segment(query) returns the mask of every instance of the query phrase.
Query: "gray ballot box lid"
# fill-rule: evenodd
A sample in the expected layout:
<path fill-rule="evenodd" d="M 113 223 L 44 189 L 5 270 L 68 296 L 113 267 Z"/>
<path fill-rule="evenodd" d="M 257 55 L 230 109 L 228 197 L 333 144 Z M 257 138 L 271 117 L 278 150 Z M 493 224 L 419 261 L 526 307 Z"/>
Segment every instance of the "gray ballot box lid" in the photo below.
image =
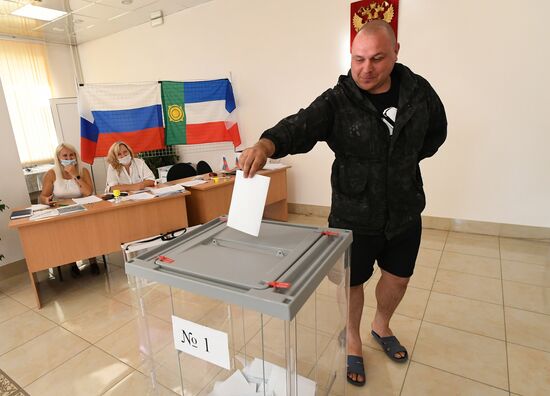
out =
<path fill-rule="evenodd" d="M 286 320 L 292 319 L 340 258 L 344 260 L 341 277 L 345 276 L 348 263 L 348 249 L 352 241 L 352 231 L 346 230 L 314 227 L 263 220 L 259 236 L 255 237 L 227 227 L 226 219 L 222 217 L 196 228 L 192 231 L 132 259 L 125 264 L 127 274 L 230 303 Z M 287 288 L 274 287 L 270 282 L 289 283 Z"/>

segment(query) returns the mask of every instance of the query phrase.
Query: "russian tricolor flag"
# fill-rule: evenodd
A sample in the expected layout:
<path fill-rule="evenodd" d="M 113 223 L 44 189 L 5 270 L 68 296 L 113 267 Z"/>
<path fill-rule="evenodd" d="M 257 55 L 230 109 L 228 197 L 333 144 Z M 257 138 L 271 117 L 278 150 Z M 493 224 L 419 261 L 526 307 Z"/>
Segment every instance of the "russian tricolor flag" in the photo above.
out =
<path fill-rule="evenodd" d="M 235 147 L 239 146 L 241 142 L 236 116 L 236 105 L 231 84 L 228 79 L 211 80 L 187 82 L 180 82 L 162 81 L 162 97 L 166 129 L 166 145 L 183 144 L 196 144 L 229 141 L 233 142 Z"/>
<path fill-rule="evenodd" d="M 161 101 L 161 93 L 160 84 L 156 83 L 124 84 L 88 84 L 79 88 L 78 97 L 78 103 L 81 125 L 81 157 L 84 162 L 92 164 L 95 157 L 101 157 L 106 156 L 111 145 L 118 141 L 125 141 L 136 153 L 163 148 L 165 139 Z"/>

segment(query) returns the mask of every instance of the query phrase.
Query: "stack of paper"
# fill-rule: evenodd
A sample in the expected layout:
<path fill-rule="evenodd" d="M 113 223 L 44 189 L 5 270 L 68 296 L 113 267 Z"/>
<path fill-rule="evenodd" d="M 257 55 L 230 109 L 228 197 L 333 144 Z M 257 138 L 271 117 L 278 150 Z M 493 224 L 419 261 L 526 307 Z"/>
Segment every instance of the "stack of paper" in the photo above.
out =
<path fill-rule="evenodd" d="M 187 187 L 191 187 L 202 184 L 207 183 L 207 181 L 198 179 L 197 180 L 193 180 L 180 183 L 181 186 Z"/>
<path fill-rule="evenodd" d="M 185 191 L 185 188 L 183 186 L 176 184 L 176 185 L 164 187 L 156 188 L 152 188 L 151 187 L 150 192 L 156 196 L 163 196 L 165 195 L 178 193 L 182 191 Z"/>
<path fill-rule="evenodd" d="M 136 193 L 132 194 L 127 197 L 128 200 L 132 200 L 136 201 L 152 199 L 156 196 L 148 192 L 139 192 L 141 193 Z"/>
<path fill-rule="evenodd" d="M 83 205 L 84 204 L 86 204 L 100 202 L 102 201 L 102 199 L 94 195 L 89 196 L 80 198 L 74 198 L 72 199 L 75 203 Z"/>
<path fill-rule="evenodd" d="M 286 396 L 286 369 L 271 363 L 256 358 L 241 371 L 237 370 L 229 378 L 222 382 L 216 382 L 212 391 L 208 396 L 253 396 L 257 395 L 276 396 Z M 316 389 L 316 383 L 310 379 L 298 375 L 298 387 L 296 394 L 303 396 L 314 396 Z M 266 380 L 264 384 L 264 377 Z"/>
<path fill-rule="evenodd" d="M 33 220 L 42 220 L 51 217 L 60 215 L 57 209 L 49 209 L 47 210 L 42 210 L 35 213 L 28 219 Z"/>

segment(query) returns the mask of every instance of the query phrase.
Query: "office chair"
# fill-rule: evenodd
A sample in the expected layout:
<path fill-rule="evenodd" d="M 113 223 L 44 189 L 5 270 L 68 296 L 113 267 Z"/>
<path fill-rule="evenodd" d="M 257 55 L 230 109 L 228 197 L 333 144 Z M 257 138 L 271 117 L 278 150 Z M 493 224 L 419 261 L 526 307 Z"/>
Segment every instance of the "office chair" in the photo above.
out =
<path fill-rule="evenodd" d="M 189 177 L 198 175 L 194 167 L 187 163 L 177 163 L 169 169 L 166 177 L 167 181 L 171 181 L 175 180 Z"/>
<path fill-rule="evenodd" d="M 209 164 L 206 162 L 202 160 L 197 163 L 197 174 L 200 175 L 209 173 L 213 172 L 213 171 Z"/>

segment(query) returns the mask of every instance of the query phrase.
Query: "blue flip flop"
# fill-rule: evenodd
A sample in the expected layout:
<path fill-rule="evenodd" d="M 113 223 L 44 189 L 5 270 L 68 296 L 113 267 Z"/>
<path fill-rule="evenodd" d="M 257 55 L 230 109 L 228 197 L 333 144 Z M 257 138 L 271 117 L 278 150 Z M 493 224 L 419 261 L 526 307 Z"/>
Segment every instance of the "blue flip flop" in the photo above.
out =
<path fill-rule="evenodd" d="M 403 363 L 408 360 L 408 353 L 406 349 L 398 340 L 395 336 L 381 337 L 375 332 L 371 331 L 373 338 L 379 343 L 383 350 L 389 358 L 396 362 Z M 399 358 L 394 355 L 399 352 L 404 352 L 404 357 Z"/>
<path fill-rule="evenodd" d="M 365 385 L 366 375 L 365 377 L 364 362 L 362 356 L 351 355 L 347 355 L 347 381 L 352 385 L 360 387 Z M 354 374 L 364 377 L 362 381 L 353 380 L 349 375 Z"/>

